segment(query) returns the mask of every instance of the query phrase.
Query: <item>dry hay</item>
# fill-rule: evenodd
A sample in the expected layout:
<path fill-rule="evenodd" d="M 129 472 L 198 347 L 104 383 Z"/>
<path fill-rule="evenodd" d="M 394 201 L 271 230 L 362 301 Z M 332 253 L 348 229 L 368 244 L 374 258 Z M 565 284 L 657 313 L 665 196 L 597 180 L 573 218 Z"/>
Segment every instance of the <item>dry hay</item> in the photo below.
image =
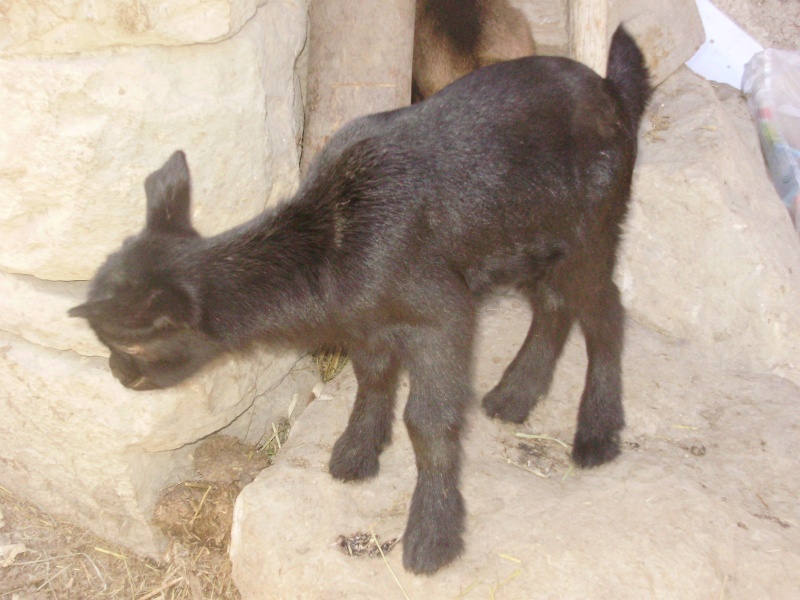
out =
<path fill-rule="evenodd" d="M 4 488 L 0 488 L 0 508 L 3 512 L 5 524 L 0 531 L 0 547 L 15 545 L 23 550 L 15 556 L 6 553 L 0 562 L 0 583 L 0 598 L 32 600 L 69 599 L 81 600 L 96 598 L 148 600 L 152 598 L 187 599 L 195 600 L 198 596 L 192 593 L 189 583 L 193 577 L 188 560 L 182 559 L 160 565 L 153 561 L 136 556 L 125 549 L 107 542 L 84 529 L 56 519 L 21 500 Z"/>
<path fill-rule="evenodd" d="M 349 361 L 349 356 L 346 350 L 338 346 L 323 348 L 317 351 L 312 354 L 312 361 L 316 364 L 319 375 L 323 383 L 327 383 L 336 377 L 343 369 Z"/>
<path fill-rule="evenodd" d="M 166 490 L 155 507 L 153 521 L 171 540 L 161 562 L 140 557 L 123 548 L 100 538 L 83 528 L 55 519 L 0 487 L 0 600 L 83 600 L 93 598 L 137 600 L 239 600 L 240 596 L 232 581 L 230 561 L 227 554 L 234 503 L 239 492 L 260 470 L 269 465 L 288 435 L 290 424 L 288 420 L 277 424 L 263 437 L 260 446 L 247 445 L 230 436 L 212 436 L 194 451 L 195 480 L 183 482 Z"/>

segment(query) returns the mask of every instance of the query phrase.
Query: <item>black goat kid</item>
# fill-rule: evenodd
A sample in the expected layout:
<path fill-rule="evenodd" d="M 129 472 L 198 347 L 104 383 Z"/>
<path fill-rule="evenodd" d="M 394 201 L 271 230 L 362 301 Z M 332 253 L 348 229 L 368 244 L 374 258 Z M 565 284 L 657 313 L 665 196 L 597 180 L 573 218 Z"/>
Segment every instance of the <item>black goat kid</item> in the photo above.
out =
<path fill-rule="evenodd" d="M 69 312 L 85 319 L 111 351 L 110 368 L 124 385 L 140 390 L 176 385 L 222 352 L 240 350 L 257 339 L 312 349 L 339 343 L 349 349 L 359 386 L 349 424 L 334 447 L 330 463 L 331 476 L 348 482 L 377 475 L 381 450 L 390 442 L 398 372 L 406 368 L 412 382 L 404 418 L 415 452 L 418 476 L 404 538 L 404 567 L 416 573 L 434 573 L 461 553 L 465 510 L 459 487 L 460 429 L 470 394 L 470 362 L 478 298 L 496 285 L 516 285 L 532 304 L 535 317 L 521 350 L 482 404 L 490 416 L 517 423 L 524 421 L 539 398 L 547 393 L 555 365 L 574 320 L 585 335 L 589 360 L 572 457 L 581 468 L 603 464 L 619 454 L 618 435 L 623 425 L 620 362 L 623 340 L 623 309 L 612 274 L 636 156 L 638 126 L 651 91 L 643 55 L 621 27 L 613 36 L 606 80 L 568 58 L 529 57 L 481 68 L 418 105 L 358 119 L 343 127 L 321 152 L 294 198 L 238 227 L 214 237 L 200 237 L 190 220 L 190 175 L 182 151 L 146 179 L 147 227 L 108 258 L 93 280 L 89 301 Z"/>

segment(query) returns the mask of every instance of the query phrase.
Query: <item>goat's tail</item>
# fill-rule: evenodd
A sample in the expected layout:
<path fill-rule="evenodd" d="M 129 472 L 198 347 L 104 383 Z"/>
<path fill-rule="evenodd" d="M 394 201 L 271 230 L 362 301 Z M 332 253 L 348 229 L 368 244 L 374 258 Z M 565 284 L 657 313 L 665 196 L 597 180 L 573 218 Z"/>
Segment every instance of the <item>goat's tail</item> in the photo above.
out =
<path fill-rule="evenodd" d="M 634 132 L 638 130 L 641 118 L 652 93 L 649 72 L 646 65 L 644 56 L 634 40 L 627 32 L 621 24 L 615 32 L 611 41 L 608 60 L 606 80 L 621 98 L 623 109 L 628 118 L 629 124 Z"/>

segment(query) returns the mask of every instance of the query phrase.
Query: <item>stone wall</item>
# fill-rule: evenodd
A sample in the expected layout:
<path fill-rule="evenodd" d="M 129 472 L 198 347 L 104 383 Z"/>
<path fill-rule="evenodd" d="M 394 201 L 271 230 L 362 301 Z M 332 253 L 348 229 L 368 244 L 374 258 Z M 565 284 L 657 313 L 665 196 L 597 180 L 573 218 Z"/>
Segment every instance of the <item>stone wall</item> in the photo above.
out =
<path fill-rule="evenodd" d="M 607 52 L 602 42 L 609 42 L 618 24 L 622 22 L 635 38 L 645 54 L 654 84 L 663 81 L 695 53 L 704 40 L 704 33 L 695 0 L 675 0 L 671 2 L 660 2 L 649 0 L 510 0 L 511 4 L 523 11 L 529 22 L 539 55 L 571 56 L 570 44 L 571 10 L 584 11 L 587 16 L 578 19 L 592 24 L 592 35 L 603 35 L 606 40 L 596 40 L 589 44 L 599 46 L 598 66 L 605 67 Z M 605 7 L 608 12 L 606 20 L 600 19 L 597 13 Z"/>
<path fill-rule="evenodd" d="M 306 398 L 308 383 L 287 375 L 296 356 L 261 354 L 230 358 L 175 390 L 139 393 L 124 389 L 108 372 L 107 352 L 81 320 L 66 318 L 67 309 L 84 300 L 87 281 L 108 253 L 143 226 L 145 213 L 143 179 L 178 148 L 186 151 L 194 181 L 194 219 L 201 233 L 213 234 L 242 221 L 293 190 L 297 183 L 303 111 L 295 64 L 306 42 L 306 3 L 283 0 L 119 0 L 102 3 L 80 1 L 12 2 L 4 3 L 5 21 L 0 29 L 0 113 L 6 117 L 0 132 L 0 484 L 52 513 L 62 515 L 144 553 L 157 553 L 161 541 L 148 524 L 157 492 L 187 473 L 192 443 L 243 416 L 237 430 L 258 438 L 260 428 L 283 416 L 295 392 Z"/>
<path fill-rule="evenodd" d="M 267 4 L 269 0 L 107 0 L 100 2 L 84 0 L 8 0 L 2 4 L 5 23 L 1 32 L 0 52 L 4 56 L 26 56 L 63 55 L 124 47 L 153 45 L 164 46 L 179 46 L 220 41 L 233 36 L 253 17 L 258 7 Z"/>

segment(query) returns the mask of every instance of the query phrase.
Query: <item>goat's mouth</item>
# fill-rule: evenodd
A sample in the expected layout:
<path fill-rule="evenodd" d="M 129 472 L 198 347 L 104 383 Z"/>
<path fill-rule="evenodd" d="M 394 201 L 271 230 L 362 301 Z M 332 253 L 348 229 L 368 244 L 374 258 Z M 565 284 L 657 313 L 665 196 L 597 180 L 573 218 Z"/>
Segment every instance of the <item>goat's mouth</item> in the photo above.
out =
<path fill-rule="evenodd" d="M 109 366 L 112 374 L 124 387 L 138 391 L 145 391 L 163 388 L 142 372 L 141 366 L 127 354 L 123 354 L 113 351 L 109 360 Z"/>

